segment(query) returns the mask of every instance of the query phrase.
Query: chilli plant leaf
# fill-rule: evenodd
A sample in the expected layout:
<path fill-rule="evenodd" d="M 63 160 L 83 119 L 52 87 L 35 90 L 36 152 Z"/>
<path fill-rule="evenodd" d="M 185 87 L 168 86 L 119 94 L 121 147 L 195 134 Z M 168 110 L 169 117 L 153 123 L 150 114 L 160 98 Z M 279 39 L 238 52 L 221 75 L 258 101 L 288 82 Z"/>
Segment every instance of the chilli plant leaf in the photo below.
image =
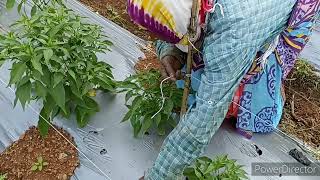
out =
<path fill-rule="evenodd" d="M 30 0 L 32 5 L 31 11 L 31 15 L 35 15 L 38 11 L 38 10 L 42 10 L 44 9 L 48 6 L 58 4 L 62 6 L 63 6 L 63 0 Z M 17 9 L 20 14 L 23 7 L 27 2 L 27 0 L 6 0 L 6 8 L 9 10 L 13 9 L 15 6 L 16 3 L 17 5 Z"/>
<path fill-rule="evenodd" d="M 119 82 L 119 92 L 125 92 L 126 94 L 125 98 L 127 106 L 129 110 L 127 114 L 123 118 L 122 122 L 129 121 L 129 119 L 134 130 L 134 136 L 136 137 L 140 134 L 144 134 L 154 127 L 157 131 L 159 135 L 164 135 L 167 129 L 176 125 L 174 118 L 172 118 L 172 114 L 175 110 L 180 109 L 182 96 L 183 93 L 181 89 L 177 89 L 174 83 L 170 82 L 166 82 L 163 84 L 164 104 L 163 108 L 161 110 L 162 102 L 161 90 L 160 87 L 161 77 L 159 72 L 155 70 L 153 70 L 146 72 L 141 72 L 135 75 L 130 76 L 122 82 Z"/>
<path fill-rule="evenodd" d="M 222 180 L 226 179 L 235 180 L 241 180 L 248 179 L 247 174 L 243 169 L 242 165 L 237 165 L 235 160 L 231 160 L 226 156 L 218 156 L 217 158 L 213 160 L 207 157 L 201 157 L 197 159 L 194 165 L 194 166 L 186 168 L 183 173 L 188 179 L 189 180 Z"/>
<path fill-rule="evenodd" d="M 4 174 L 0 173 L 0 180 L 6 180 L 7 178 L 7 174 Z"/>
<path fill-rule="evenodd" d="M 48 131 L 50 121 L 58 114 L 69 117 L 72 112 L 76 114 L 76 118 L 79 126 L 84 127 L 89 121 L 90 116 L 99 111 L 98 105 L 93 98 L 97 90 L 106 91 L 114 91 L 116 84 L 113 79 L 112 68 L 109 64 L 98 60 L 97 53 L 108 51 L 109 47 L 112 43 L 106 40 L 101 27 L 83 22 L 81 17 L 77 15 L 70 10 L 56 3 L 50 3 L 46 5 L 40 6 L 34 11 L 32 16 L 22 15 L 20 19 L 12 26 L 15 31 L 0 36 L 0 65 L 6 61 L 12 63 L 9 85 L 14 85 L 16 88 L 16 102 L 20 102 L 24 108 L 31 100 L 42 100 L 43 104 L 38 123 L 41 134 L 46 135 Z M 11 0 L 7 6 L 11 7 Z"/>

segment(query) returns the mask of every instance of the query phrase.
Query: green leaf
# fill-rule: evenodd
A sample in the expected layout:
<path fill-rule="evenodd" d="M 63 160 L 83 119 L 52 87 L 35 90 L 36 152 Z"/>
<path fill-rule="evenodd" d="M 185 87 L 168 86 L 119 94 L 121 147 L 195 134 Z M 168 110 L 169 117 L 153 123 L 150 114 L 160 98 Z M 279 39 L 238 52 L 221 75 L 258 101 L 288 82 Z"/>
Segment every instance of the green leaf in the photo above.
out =
<path fill-rule="evenodd" d="M 132 89 L 140 88 L 134 83 L 125 81 L 119 84 L 119 88 Z"/>
<path fill-rule="evenodd" d="M 144 133 L 147 132 L 150 128 L 152 124 L 153 121 L 152 120 L 150 116 L 146 116 L 144 119 L 143 124 L 142 122 L 141 130 L 142 134 L 146 134 Z"/>
<path fill-rule="evenodd" d="M 60 47 L 59 48 L 64 54 L 66 56 L 69 58 L 71 58 L 70 54 L 66 48 Z"/>
<path fill-rule="evenodd" d="M 21 12 L 22 6 L 24 2 L 23 0 L 19 3 L 19 4 L 17 8 L 19 14 Z"/>
<path fill-rule="evenodd" d="M 91 110 L 97 112 L 99 111 L 99 106 L 97 102 L 93 99 L 87 96 L 86 96 L 82 99 L 84 99 L 85 106 L 83 106 L 83 107 Z"/>
<path fill-rule="evenodd" d="M 154 118 L 157 126 L 159 126 L 159 125 L 161 121 L 161 115 L 159 112 Z"/>
<path fill-rule="evenodd" d="M 35 5 L 34 5 L 31 10 L 31 16 L 34 16 L 36 14 L 37 10 L 37 6 Z"/>
<path fill-rule="evenodd" d="M 113 81 L 109 78 L 105 76 L 104 77 L 100 76 L 98 76 L 98 80 L 99 84 L 104 90 L 108 90 L 112 91 L 114 89 L 113 86 Z"/>
<path fill-rule="evenodd" d="M 128 121 L 130 118 L 132 114 L 132 112 L 133 111 L 129 110 L 124 117 L 121 122 L 121 123 L 124 122 Z"/>
<path fill-rule="evenodd" d="M 43 51 L 44 57 L 46 61 L 49 61 L 53 55 L 53 50 L 51 49 L 47 49 Z"/>
<path fill-rule="evenodd" d="M 215 164 L 210 164 L 207 169 L 204 173 L 205 174 L 212 173 L 216 171 L 217 169 Z"/>
<path fill-rule="evenodd" d="M 32 66 L 35 68 L 33 69 L 35 69 L 41 73 L 41 75 L 43 75 L 42 66 L 40 61 L 43 56 L 42 55 L 42 54 L 39 55 L 31 59 Z"/>
<path fill-rule="evenodd" d="M 18 63 L 14 63 L 12 66 L 12 68 L 10 74 L 10 80 L 9 84 L 11 84 L 9 85 L 17 83 L 22 77 L 25 72 L 27 67 L 25 63 L 20 62 Z"/>
<path fill-rule="evenodd" d="M 168 99 L 166 102 L 166 103 L 163 109 L 165 110 L 163 111 L 167 114 L 171 114 L 173 109 L 174 105 L 172 100 Z"/>
<path fill-rule="evenodd" d="M 185 168 L 184 172 L 183 173 L 184 176 L 188 177 L 188 179 L 191 179 L 189 180 L 197 178 L 195 174 L 194 168 L 190 168 L 192 167 L 188 168 Z"/>
<path fill-rule="evenodd" d="M 51 90 L 50 93 L 57 105 L 65 112 L 66 112 L 65 107 L 65 90 L 62 82 L 60 82 L 60 83 L 56 85 L 56 87 Z"/>
<path fill-rule="evenodd" d="M 31 169 L 31 171 L 35 171 L 39 168 L 38 167 L 37 165 L 33 165 Z"/>
<path fill-rule="evenodd" d="M 75 71 L 69 70 L 68 71 L 68 72 L 73 79 L 75 82 L 76 80 L 76 76 L 74 72 Z"/>
<path fill-rule="evenodd" d="M 41 136 L 44 137 L 48 134 L 48 131 L 50 126 L 49 124 L 51 120 L 51 115 L 52 111 L 55 107 L 56 105 L 53 99 L 50 95 L 48 95 L 43 103 L 44 104 L 39 116 L 38 126 Z"/>
<path fill-rule="evenodd" d="M 134 137 L 137 137 L 140 131 L 142 126 L 140 122 L 141 121 L 135 121 L 137 122 L 133 125 L 134 131 Z"/>
<path fill-rule="evenodd" d="M 48 162 L 44 162 L 43 165 L 44 166 L 48 166 L 50 164 Z"/>
<path fill-rule="evenodd" d="M 32 82 L 28 81 L 22 85 L 18 87 L 17 86 L 16 94 L 16 98 L 19 99 L 20 102 L 23 108 L 24 109 L 27 102 L 29 102 L 31 97 L 30 98 L 31 94 L 31 83 Z"/>
<path fill-rule="evenodd" d="M 58 33 L 63 27 L 65 24 L 66 23 L 62 23 L 58 25 L 53 28 L 49 31 L 49 36 L 52 37 Z"/>
<path fill-rule="evenodd" d="M 44 83 L 48 89 L 51 88 L 51 75 L 52 77 L 51 73 L 46 66 L 44 66 L 43 71 L 43 76 L 40 76 L 42 83 Z"/>
<path fill-rule="evenodd" d="M 89 94 L 90 97 L 95 97 L 96 95 L 96 90 L 95 90 L 93 85 L 91 83 L 85 82 L 83 86 L 82 93 L 81 91 L 81 96 L 83 96 L 87 94 Z"/>
<path fill-rule="evenodd" d="M 66 108 L 66 112 L 60 111 L 56 112 L 59 113 L 64 117 L 67 119 L 69 119 L 71 114 L 71 108 L 67 106 Z"/>
<path fill-rule="evenodd" d="M 125 97 L 125 101 L 128 102 L 129 99 L 134 95 L 133 92 L 134 91 L 130 91 L 128 92 L 127 92 Z"/>
<path fill-rule="evenodd" d="M 64 75 L 61 73 L 54 73 L 53 78 L 53 88 L 54 88 L 64 79 Z"/>
<path fill-rule="evenodd" d="M 143 97 L 141 96 L 137 96 L 132 102 L 132 108 L 133 106 L 132 111 L 135 112 L 139 107 L 140 109 L 140 104 L 142 103 L 143 99 Z"/>
<path fill-rule="evenodd" d="M 163 136 L 165 135 L 165 128 L 163 124 L 160 124 L 157 129 L 158 135 Z"/>
<path fill-rule="evenodd" d="M 75 110 L 76 112 L 76 116 L 77 122 L 80 127 L 85 127 L 89 121 L 89 119 L 90 113 L 86 109 L 79 106 L 77 106 Z"/>
<path fill-rule="evenodd" d="M 5 62 L 5 60 L 4 59 L 0 59 L 0 68 Z"/>
<path fill-rule="evenodd" d="M 198 160 L 200 162 L 211 162 L 213 161 L 209 158 L 205 156 L 201 157 L 199 157 Z"/>
<path fill-rule="evenodd" d="M 47 90 L 43 85 L 41 82 L 37 81 L 35 81 L 35 90 L 37 95 L 41 97 L 45 100 L 45 98 L 47 94 Z"/>
<path fill-rule="evenodd" d="M 15 0 L 7 0 L 6 4 L 6 8 L 9 9 L 9 10 L 13 8 L 15 3 Z"/>
<path fill-rule="evenodd" d="M 41 164 L 39 167 L 38 165 L 38 170 L 41 171 L 42 171 L 43 167 Z"/>
<path fill-rule="evenodd" d="M 195 175 L 200 179 L 202 179 L 202 175 L 200 171 L 196 168 L 195 171 Z"/>
<path fill-rule="evenodd" d="M 37 158 L 39 164 L 40 162 L 40 165 L 43 161 L 43 158 L 41 156 Z"/>
<path fill-rule="evenodd" d="M 177 123 L 175 119 L 170 116 L 168 120 L 170 122 L 168 122 L 174 129 L 177 125 Z"/>
<path fill-rule="evenodd" d="M 74 95 L 80 99 L 82 99 L 82 96 L 80 91 L 79 90 L 79 89 L 76 84 L 74 80 L 70 79 L 70 87 L 71 91 Z"/>

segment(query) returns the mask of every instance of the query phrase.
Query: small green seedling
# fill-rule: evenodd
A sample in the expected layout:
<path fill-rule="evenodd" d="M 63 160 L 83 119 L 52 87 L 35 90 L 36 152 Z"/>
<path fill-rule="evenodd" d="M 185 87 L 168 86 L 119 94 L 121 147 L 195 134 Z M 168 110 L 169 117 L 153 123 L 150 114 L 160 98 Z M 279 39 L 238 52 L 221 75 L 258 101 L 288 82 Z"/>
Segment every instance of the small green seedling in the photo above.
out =
<path fill-rule="evenodd" d="M 0 180 L 6 180 L 7 178 L 7 174 L 0 174 Z"/>
<path fill-rule="evenodd" d="M 189 180 L 224 180 L 222 179 L 239 180 L 248 179 L 247 175 L 246 177 L 246 173 L 242 168 L 244 167 L 236 164 L 236 160 L 232 160 L 230 159 L 226 156 L 220 156 L 213 160 L 207 157 L 201 157 L 197 159 L 194 166 L 193 167 L 189 167 L 184 170 L 184 174 L 188 179 Z"/>
<path fill-rule="evenodd" d="M 109 5 L 105 8 L 107 9 L 107 13 L 106 15 L 108 19 L 114 22 L 124 28 L 126 28 L 126 27 L 125 18 L 124 20 L 121 16 L 121 14 L 125 14 L 127 12 L 125 11 L 124 11 L 120 13 L 114 8 L 110 5 Z"/>
<path fill-rule="evenodd" d="M 42 171 L 44 167 L 49 165 L 49 163 L 44 161 L 42 157 L 41 156 L 37 158 L 37 162 L 34 163 L 31 169 L 33 171 Z"/>

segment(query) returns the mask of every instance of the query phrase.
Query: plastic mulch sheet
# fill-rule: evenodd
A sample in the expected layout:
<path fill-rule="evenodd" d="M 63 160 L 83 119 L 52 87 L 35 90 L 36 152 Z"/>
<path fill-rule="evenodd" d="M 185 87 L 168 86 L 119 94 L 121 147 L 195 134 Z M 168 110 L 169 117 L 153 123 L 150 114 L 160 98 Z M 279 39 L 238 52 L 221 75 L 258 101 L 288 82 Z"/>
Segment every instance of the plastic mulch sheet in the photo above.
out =
<path fill-rule="evenodd" d="M 124 95 L 98 94 L 96 98 L 99 103 L 101 108 L 99 113 L 92 117 L 89 126 L 83 129 L 77 128 L 74 117 L 70 121 L 60 118 L 56 118 L 55 124 L 62 127 L 74 136 L 76 142 L 78 147 L 83 154 L 80 154 L 81 166 L 77 169 L 73 179 L 85 180 L 89 179 L 100 180 L 106 179 L 123 180 L 133 180 L 137 179 L 143 175 L 145 170 L 152 166 L 153 162 L 156 158 L 162 143 L 163 139 L 155 135 L 149 135 L 139 139 L 133 137 L 132 129 L 129 123 L 119 123 L 127 111 L 127 109 L 124 105 Z M 256 162 L 298 162 L 287 153 L 292 149 L 296 148 L 303 151 L 304 147 L 279 131 L 271 134 L 264 135 L 256 134 L 251 141 L 239 136 L 226 122 L 216 134 L 206 152 L 206 155 L 212 157 L 216 155 L 228 154 L 231 158 L 238 160 L 238 163 L 245 165 L 245 170 L 249 173 L 250 179 L 266 179 L 270 180 L 277 179 L 319 179 L 319 177 L 281 177 L 277 176 L 269 177 L 251 177 L 251 163 Z M 114 67 L 113 71 L 116 79 L 121 80 L 134 72 L 133 66 L 138 57 L 144 56 L 138 47 L 143 47 L 145 42 L 88 9 L 79 2 L 72 0 L 67 0 L 69 7 L 83 16 L 88 17 L 88 21 L 101 25 L 104 29 L 105 33 L 114 44 L 112 51 L 99 56 Z M 0 153 L 20 136 L 29 126 L 36 125 L 41 104 L 39 103 L 33 103 L 24 110 L 18 104 L 16 108 L 13 108 L 13 102 L 15 97 L 14 90 L 7 87 L 9 76 L 9 70 L 10 64 L 4 64 L 0 71 Z M 17 12 L 13 11 L 8 13 L 5 9 L 4 0 L 1 0 L 1 5 L 0 30 L 4 32 L 8 31 L 8 25 L 12 23 L 18 17 Z M 92 161 L 97 167 L 93 166 Z"/>

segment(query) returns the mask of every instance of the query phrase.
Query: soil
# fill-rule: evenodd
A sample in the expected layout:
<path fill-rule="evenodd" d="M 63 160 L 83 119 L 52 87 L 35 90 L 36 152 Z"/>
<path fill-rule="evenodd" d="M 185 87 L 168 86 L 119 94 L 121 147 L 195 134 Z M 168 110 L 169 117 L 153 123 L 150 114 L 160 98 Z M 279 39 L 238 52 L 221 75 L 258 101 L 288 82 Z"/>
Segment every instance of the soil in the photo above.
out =
<path fill-rule="evenodd" d="M 320 144 L 320 89 L 315 87 L 312 83 L 307 83 L 302 81 L 299 77 L 294 77 L 299 79 L 287 81 L 285 85 L 286 93 L 286 102 L 285 106 L 282 120 L 280 124 L 280 129 L 285 132 L 294 136 L 314 148 L 319 148 Z"/>
<path fill-rule="evenodd" d="M 144 53 L 146 57 L 147 58 L 141 59 L 137 62 L 135 66 L 135 70 L 138 72 L 149 71 L 152 69 L 159 70 L 163 67 L 162 66 L 160 62 L 157 57 L 157 55 L 153 52 L 155 52 L 154 47 L 150 45 L 148 48 L 149 49 L 153 50 L 152 51 L 148 50 L 143 50 Z"/>
<path fill-rule="evenodd" d="M 156 38 L 148 31 L 132 22 L 126 10 L 127 2 L 127 0 L 80 0 L 80 3 L 81 2 L 89 7 L 94 11 L 105 17 L 110 20 L 127 30 L 141 38 L 148 41 L 154 41 Z"/>
<path fill-rule="evenodd" d="M 15 142 L 2 153 L 0 155 L 0 173 L 7 174 L 7 180 L 69 180 L 74 173 L 75 169 L 79 166 L 79 159 L 78 154 L 76 149 L 71 145 L 58 133 L 53 129 L 49 129 L 49 133 L 46 138 L 42 138 L 37 128 L 33 127 L 26 131 L 24 135 L 21 136 L 19 140 Z M 42 157 L 44 161 L 48 163 L 48 165 L 44 167 L 42 171 L 32 171 L 31 168 L 37 162 L 38 157 Z M 65 131 L 63 129 L 57 128 L 68 140 L 74 143 L 73 138 Z"/>

